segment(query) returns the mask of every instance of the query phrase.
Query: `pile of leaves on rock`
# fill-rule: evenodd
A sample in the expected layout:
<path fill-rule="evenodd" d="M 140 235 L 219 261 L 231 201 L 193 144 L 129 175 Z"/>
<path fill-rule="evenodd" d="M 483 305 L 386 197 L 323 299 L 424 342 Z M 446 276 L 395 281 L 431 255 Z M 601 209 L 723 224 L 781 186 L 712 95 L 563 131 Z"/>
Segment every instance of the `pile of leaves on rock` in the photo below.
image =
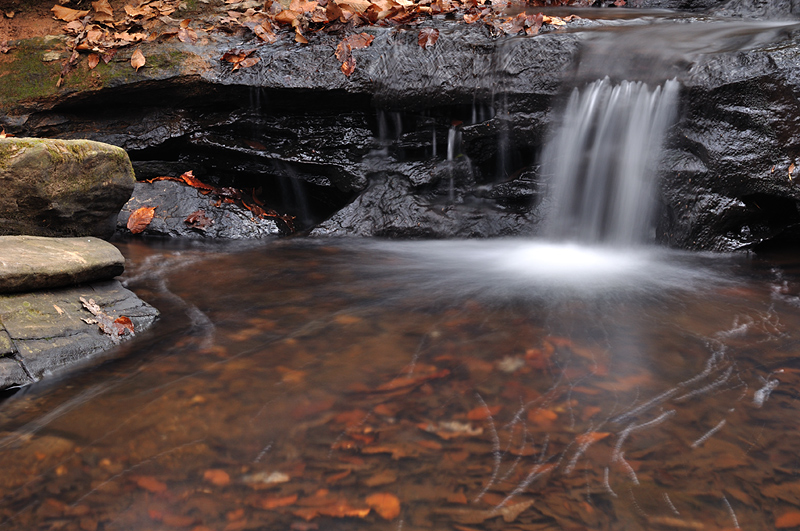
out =
<path fill-rule="evenodd" d="M 317 34 L 334 34 L 344 36 L 334 53 L 347 77 L 356 69 L 351 50 L 368 47 L 375 36 L 357 30 L 371 26 L 407 26 L 421 25 L 437 16 L 470 24 L 484 23 L 494 35 L 535 35 L 545 26 L 560 28 L 576 17 L 572 16 L 563 18 L 548 16 L 527 8 L 543 6 L 572 5 L 585 6 L 593 4 L 597 0 L 532 0 L 520 2 L 503 0 L 208 0 L 199 18 L 172 18 L 186 12 L 187 4 L 179 0 L 99 0 L 91 2 L 91 9 L 81 8 L 86 3 L 79 0 L 60 0 L 51 9 L 55 18 L 65 22 L 64 31 L 71 36 L 69 58 L 64 61 L 58 87 L 85 54 L 90 70 L 102 61 L 108 63 L 121 48 L 171 39 L 193 44 L 210 32 L 241 33 L 243 37 L 255 37 L 258 45 L 272 44 L 282 38 L 293 38 L 296 43 L 306 44 Z M 261 61 L 254 53 L 258 48 L 230 50 L 219 59 L 233 64 L 233 70 L 250 67 Z M 436 28 L 423 27 L 419 30 L 418 41 L 421 47 L 428 48 L 436 44 L 440 33 Z M 141 49 L 136 48 L 130 56 L 130 64 L 137 71 L 146 65 L 147 59 Z M 625 0 L 615 0 L 614 5 L 625 5 Z"/>

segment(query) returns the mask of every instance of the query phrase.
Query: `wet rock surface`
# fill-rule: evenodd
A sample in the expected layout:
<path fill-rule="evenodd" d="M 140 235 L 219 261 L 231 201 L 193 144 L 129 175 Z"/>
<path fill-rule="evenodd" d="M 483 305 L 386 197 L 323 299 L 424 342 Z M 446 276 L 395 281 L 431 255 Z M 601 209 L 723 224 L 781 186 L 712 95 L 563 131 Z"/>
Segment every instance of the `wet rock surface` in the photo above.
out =
<path fill-rule="evenodd" d="M 762 243 L 797 241 L 800 231 L 799 190 L 796 182 L 795 165 L 800 163 L 800 133 L 796 125 L 800 122 L 800 33 L 793 29 L 786 39 L 746 52 L 724 53 L 706 57 L 694 66 L 684 81 L 683 113 L 664 161 L 662 194 L 664 206 L 660 227 L 661 238 L 673 246 L 692 249 L 731 250 L 755 247 Z"/>
<path fill-rule="evenodd" d="M 112 318 L 129 317 L 137 333 L 146 330 L 158 317 L 158 311 L 121 286 L 118 280 L 107 280 L 79 286 L 25 293 L 0 295 L 0 389 L 29 384 L 49 375 L 89 359 L 117 345 L 120 339 L 127 339 L 132 336 L 128 333 L 117 338 L 102 332 L 97 324 L 89 324 L 82 319 L 90 319 L 94 316 L 84 307 L 80 299 L 93 300 Z"/>
<path fill-rule="evenodd" d="M 547 127 L 552 98 L 557 95 L 580 38 L 574 34 L 547 32 L 534 39 L 493 37 L 485 26 L 433 21 L 440 33 L 436 46 L 424 49 L 418 45 L 417 29 L 377 27 L 363 29 L 376 36 L 370 48 L 354 51 L 357 69 L 347 78 L 332 53 L 342 36 L 319 36 L 306 46 L 297 46 L 286 38 L 274 45 L 258 47 L 259 64 L 232 73 L 230 64 L 217 60 L 223 52 L 243 43 L 227 37 L 215 37 L 206 45 L 189 47 L 178 41 L 143 50 L 151 65 L 176 54 L 179 64 L 142 69 L 132 76 L 124 52 L 108 66 L 125 74 L 104 82 L 103 89 L 78 91 L 59 100 L 5 106 L 7 130 L 14 133 L 63 138 L 88 138 L 112 143 L 128 150 L 139 180 L 193 170 L 197 177 L 210 184 L 260 189 L 266 206 L 296 217 L 298 230 L 309 230 L 347 206 L 375 179 L 395 178 L 413 183 L 410 201 L 428 212 L 421 222 L 432 223 L 439 218 L 440 205 L 426 199 L 429 169 L 447 161 L 448 155 L 470 159 L 472 172 L 462 180 L 474 188 L 512 180 L 534 163 Z M 466 184 L 452 195 L 479 197 L 487 211 L 529 208 L 528 200 L 467 189 Z M 184 227 L 183 219 L 196 208 L 176 216 L 174 223 L 153 222 L 152 234 L 202 236 L 210 234 Z M 458 147 L 450 144 L 449 134 L 455 122 L 464 136 Z M 365 220 L 389 219 L 379 212 L 362 211 Z M 421 231 L 448 236 L 448 228 L 429 226 Z M 395 228 L 375 226 L 369 234 L 392 233 Z M 463 224 L 469 225 L 477 210 L 470 210 Z M 460 216 L 461 209 L 453 207 L 451 216 Z M 259 237 L 253 232 L 241 237 Z M 366 199 L 357 204 L 373 205 Z"/>
<path fill-rule="evenodd" d="M 465 238 L 513 235 L 533 225 L 530 213 L 498 208 L 495 202 L 490 199 L 481 200 L 475 196 L 469 201 L 453 202 L 445 196 L 437 198 L 436 194 L 422 194 L 415 192 L 412 184 L 404 179 L 395 177 L 374 180 L 366 190 L 352 203 L 311 231 L 311 236 L 368 236 L 398 238 L 443 238 L 454 237 Z"/>
<path fill-rule="evenodd" d="M 0 236 L 0 294 L 61 287 L 101 280 L 107 280 L 119 275 L 124 271 L 124 258 L 116 247 L 100 239 L 88 237 L 80 238 L 52 238 L 29 236 Z"/>
<path fill-rule="evenodd" d="M 142 207 L 156 207 L 152 221 L 147 226 L 141 234 L 150 236 L 195 238 L 254 239 L 277 236 L 282 232 L 275 220 L 254 218 L 251 212 L 234 203 L 228 203 L 209 194 L 204 195 L 201 191 L 181 183 L 172 181 L 158 181 L 151 183 L 140 182 L 136 184 L 133 196 L 120 213 L 118 219 L 118 228 L 121 233 L 128 232 L 127 225 L 128 219 L 132 212 Z"/>
<path fill-rule="evenodd" d="M 441 33 L 436 45 L 425 50 L 417 44 L 415 29 L 377 27 L 364 28 L 376 38 L 369 48 L 353 51 L 357 67 L 347 78 L 332 53 L 341 36 L 324 35 L 301 47 L 284 36 L 277 44 L 257 47 L 258 65 L 235 72 L 218 59 L 224 51 L 243 44 L 232 37 L 214 36 L 205 44 L 163 43 L 151 49 L 143 46 L 149 65 L 134 74 L 123 51 L 107 67 L 117 74 L 64 96 L 0 101 L 3 125 L 14 134 L 102 140 L 127 149 L 139 179 L 193 171 L 204 183 L 258 190 L 268 207 L 296 217 L 298 230 L 316 235 L 337 234 L 407 237 L 485 236 L 535 231 L 544 179 L 538 172 L 543 141 L 569 86 L 583 75 L 575 62 L 586 34 L 549 32 L 532 38 L 491 36 L 487 28 L 438 20 L 432 23 Z M 800 82 L 800 42 L 794 29 L 788 27 L 779 37 L 740 51 L 726 50 L 681 62 L 682 112 L 660 169 L 663 178 L 658 240 L 673 246 L 694 249 L 732 250 L 798 238 L 797 192 L 789 168 L 800 162 L 798 131 Z M 248 238 L 276 234 L 281 227 L 258 228 L 234 212 L 218 213 L 242 222 L 230 231 L 221 220 L 203 231 L 183 221 L 208 201 L 192 190 L 170 191 L 170 201 L 194 205 L 153 223 L 149 233 L 163 236 Z M 707 10 L 736 17 L 794 16 L 795 7 L 785 2 L 682 0 L 678 2 L 641 1 L 630 6 Z M 691 25 L 706 23 L 705 15 L 690 20 Z"/>
<path fill-rule="evenodd" d="M 32 383 L 48 375 L 92 357 L 133 336 L 124 325 L 116 326 L 115 319 L 128 318 L 134 333 L 144 332 L 155 320 L 159 312 L 125 288 L 113 278 L 124 271 L 124 258 L 116 246 L 96 238 L 56 238 L 29 236 L 1 236 L 0 241 L 0 390 Z M 99 316 L 88 309 L 84 301 L 90 305 L 94 301 L 103 315 Z M 111 329 L 102 330 L 96 321 L 104 321 Z"/>
<path fill-rule="evenodd" d="M 64 140 L 21 138 L 1 138 L 0 143 L 0 183 L 3 189 L 0 195 L 0 234 L 8 235 L 19 234 L 46 236 L 88 236 L 110 237 L 114 231 L 116 214 L 130 196 L 134 182 L 133 168 L 127 155 L 120 147 L 84 140 Z"/>

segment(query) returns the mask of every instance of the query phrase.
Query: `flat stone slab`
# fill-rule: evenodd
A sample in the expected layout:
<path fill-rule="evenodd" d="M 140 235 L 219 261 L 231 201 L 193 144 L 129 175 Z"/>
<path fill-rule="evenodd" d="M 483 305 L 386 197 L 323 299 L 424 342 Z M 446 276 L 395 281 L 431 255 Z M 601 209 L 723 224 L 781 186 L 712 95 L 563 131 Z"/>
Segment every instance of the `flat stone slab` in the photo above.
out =
<path fill-rule="evenodd" d="M 33 291 L 74 285 L 101 280 L 108 280 L 124 272 L 124 258 L 118 249 L 111 244 L 95 237 L 59 238 L 28 236 L 0 236 L 0 293 L 9 293 Z"/>
<path fill-rule="evenodd" d="M 23 386 L 97 355 L 134 336 L 128 333 L 114 337 L 102 331 L 98 325 L 90 322 L 96 317 L 82 305 L 81 299 L 92 300 L 112 319 L 129 317 L 136 335 L 150 327 L 158 315 L 158 311 L 125 288 L 116 280 L 106 280 L 78 286 L 27 293 L 0 295 L 0 389 L 15 386 Z"/>

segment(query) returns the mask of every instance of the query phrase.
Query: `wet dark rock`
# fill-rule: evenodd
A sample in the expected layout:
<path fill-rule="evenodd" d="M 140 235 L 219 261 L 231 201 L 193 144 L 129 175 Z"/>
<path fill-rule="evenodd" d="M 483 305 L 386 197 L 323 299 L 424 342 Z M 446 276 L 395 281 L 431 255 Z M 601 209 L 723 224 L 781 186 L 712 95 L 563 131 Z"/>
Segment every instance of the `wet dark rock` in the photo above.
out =
<path fill-rule="evenodd" d="M 683 11 L 702 11 L 717 16 L 751 18 L 770 19 L 796 18 L 800 10 L 800 5 L 794 0 L 729 0 L 725 1 L 713 0 L 628 0 L 627 6 L 635 8 L 664 9 Z"/>
<path fill-rule="evenodd" d="M 282 232 L 275 220 L 267 219 L 255 219 L 250 211 L 237 204 L 223 201 L 212 194 L 205 195 L 197 189 L 176 181 L 157 181 L 152 183 L 137 183 L 132 197 L 119 214 L 118 225 L 120 232 L 129 232 L 126 226 L 130 213 L 142 207 L 156 207 L 154 217 L 144 231 L 144 235 L 166 237 L 242 239 L 252 239 L 277 236 Z"/>
<path fill-rule="evenodd" d="M 134 182 L 133 170 L 127 154 L 120 148 L 106 144 L 84 140 L 50 140 L 27 138 L 0 138 L 0 182 L 2 186 L 0 197 L 0 234 L 9 235 L 20 234 L 44 236 L 89 236 L 110 237 L 114 232 L 116 215 L 130 196 Z"/>
<path fill-rule="evenodd" d="M 267 206 L 296 216 L 299 229 L 311 228 L 348 205 L 366 188 L 370 179 L 397 174 L 413 184 L 409 194 L 428 194 L 446 157 L 450 124 L 458 121 L 464 137 L 457 154 L 471 159 L 474 184 L 483 186 L 506 180 L 535 161 L 547 124 L 551 99 L 557 94 L 580 39 L 577 34 L 546 32 L 536 38 L 493 37 L 486 26 L 436 20 L 429 22 L 441 31 L 436 46 L 424 50 L 418 45 L 418 28 L 367 27 L 363 30 L 376 36 L 370 48 L 353 51 L 357 66 L 350 78 L 343 75 L 333 53 L 341 35 L 317 35 L 308 46 L 296 46 L 287 33 L 276 45 L 258 47 L 259 64 L 231 73 L 231 65 L 218 60 L 224 51 L 243 45 L 237 38 L 213 35 L 207 45 L 188 46 L 177 41 L 141 47 L 149 63 L 137 73 L 132 72 L 125 52 L 118 54 L 92 88 L 20 101 L 0 95 L 0 122 L 10 133 L 61 138 L 86 138 L 112 143 L 128 150 L 139 180 L 193 170 L 197 177 L 210 184 L 261 189 L 272 202 Z M 184 227 L 182 210 L 168 223 L 154 221 L 148 233 L 201 237 L 226 231 L 204 232 Z M 492 210 L 506 208 L 502 201 L 484 195 L 480 200 Z M 226 237 L 258 237 L 260 233 L 230 231 Z M 44 44 L 29 44 L 31 53 L 46 53 Z M 440 218 L 434 211 L 420 222 L 432 222 Z M 426 209 L 425 196 L 411 199 Z M 447 234 L 442 227 L 429 227 L 431 233 Z M 453 192 L 458 198 L 470 193 L 466 189 Z"/>
<path fill-rule="evenodd" d="M 695 66 L 685 81 L 683 116 L 663 165 L 664 177 L 662 192 L 664 205 L 659 231 L 662 239 L 671 245 L 690 249 L 729 250 L 751 248 L 768 241 L 796 241 L 800 214 L 798 207 L 800 193 L 794 172 L 795 165 L 800 163 L 800 102 L 797 97 L 800 90 L 800 36 L 796 33 L 786 40 L 751 51 L 711 55 Z"/>
<path fill-rule="evenodd" d="M 91 358 L 115 346 L 120 339 L 130 339 L 130 333 L 115 339 L 100 331 L 97 325 L 84 322 L 83 318 L 92 319 L 92 314 L 83 307 L 80 298 L 92 299 L 112 318 L 124 316 L 130 318 L 137 333 L 146 330 L 158 316 L 158 312 L 120 284 L 116 279 L 72 287 L 0 296 L 0 389 L 25 385 Z"/>
<path fill-rule="evenodd" d="M 465 238 L 513 235 L 532 226 L 532 217 L 530 213 L 501 209 L 492 201 L 481 202 L 476 198 L 458 203 L 451 202 L 437 194 L 420 194 L 410 182 L 399 176 L 375 179 L 366 190 L 349 205 L 311 231 L 311 236 L 368 236 L 398 238 L 437 238 L 460 237 Z"/>
<path fill-rule="evenodd" d="M 78 238 L 53 238 L 29 236 L 0 236 L 0 293 L 8 293 L 30 291 L 74 285 L 100 280 L 107 280 L 119 275 L 124 271 L 124 258 L 116 247 L 100 239 L 88 237 Z"/>

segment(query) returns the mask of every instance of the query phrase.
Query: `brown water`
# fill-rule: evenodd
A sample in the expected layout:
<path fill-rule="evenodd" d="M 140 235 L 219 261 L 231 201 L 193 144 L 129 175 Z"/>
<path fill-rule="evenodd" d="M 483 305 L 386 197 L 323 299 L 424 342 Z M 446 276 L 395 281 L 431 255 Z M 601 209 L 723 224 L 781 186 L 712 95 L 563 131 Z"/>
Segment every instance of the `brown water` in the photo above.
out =
<path fill-rule="evenodd" d="M 159 324 L 92 365 L 0 403 L 0 529 L 135 530 L 143 529 L 524 530 L 773 529 L 800 525 L 799 361 L 800 262 L 658 253 L 613 253 L 554 264 L 550 258 L 564 250 L 515 242 L 275 242 L 245 249 L 228 247 L 178 248 L 133 243 L 121 245 L 128 258 L 129 286 L 164 312 Z"/>

